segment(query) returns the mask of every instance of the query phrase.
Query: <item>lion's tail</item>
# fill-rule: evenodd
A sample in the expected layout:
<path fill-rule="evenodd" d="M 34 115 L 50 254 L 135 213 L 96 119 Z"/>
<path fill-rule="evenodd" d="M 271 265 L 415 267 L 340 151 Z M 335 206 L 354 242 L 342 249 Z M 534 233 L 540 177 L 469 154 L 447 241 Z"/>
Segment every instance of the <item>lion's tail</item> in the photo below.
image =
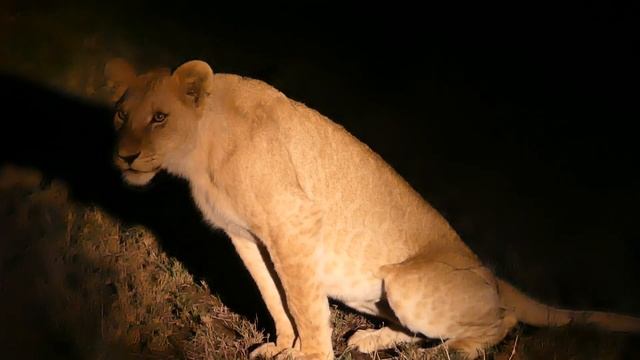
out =
<path fill-rule="evenodd" d="M 605 330 L 621 332 L 640 332 L 640 318 L 605 312 L 589 311 L 579 311 L 559 309 L 538 302 L 523 293 L 505 281 L 498 278 L 498 287 L 503 304 L 508 308 L 514 311 L 516 317 L 520 321 L 530 325 L 542 327 L 550 327 L 567 325 L 571 324 L 592 325 Z"/>

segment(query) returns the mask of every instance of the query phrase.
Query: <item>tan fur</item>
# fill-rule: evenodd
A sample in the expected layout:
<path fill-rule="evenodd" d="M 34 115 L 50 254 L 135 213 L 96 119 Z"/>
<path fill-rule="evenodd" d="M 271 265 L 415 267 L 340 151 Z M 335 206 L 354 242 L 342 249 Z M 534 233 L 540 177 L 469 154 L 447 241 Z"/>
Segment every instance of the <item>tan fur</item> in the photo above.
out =
<path fill-rule="evenodd" d="M 577 316 L 575 312 L 563 312 L 536 303 L 494 276 L 461 240 L 449 224 L 376 154 L 341 127 L 315 111 L 290 99 L 265 83 L 233 75 L 214 74 L 205 62 L 193 61 L 182 65 L 172 74 L 148 74 L 132 79 L 125 97 L 117 104 L 121 115 L 126 113 L 126 120 L 115 119 L 120 138 L 115 159 L 126 181 L 138 185 L 147 184 L 161 168 L 188 180 L 196 203 L 207 220 L 227 233 L 255 281 L 276 324 L 277 341 L 257 348 L 251 356 L 285 354 L 307 359 L 333 359 L 328 298 L 334 298 L 361 312 L 384 317 L 396 323 L 398 327 L 357 333 L 348 341 L 350 345 L 364 351 L 373 351 L 416 339 L 414 333 L 447 340 L 445 344 L 470 358 L 480 356 L 484 348 L 500 341 L 519 319 L 539 325 L 561 325 L 573 320 L 591 321 L 614 330 L 639 330 L 640 320 L 615 315 Z M 150 122 L 156 112 L 169 114 L 162 123 Z M 264 256 L 271 257 L 276 273 L 269 272 Z M 540 316 L 545 312 L 555 314 L 546 320 Z"/>

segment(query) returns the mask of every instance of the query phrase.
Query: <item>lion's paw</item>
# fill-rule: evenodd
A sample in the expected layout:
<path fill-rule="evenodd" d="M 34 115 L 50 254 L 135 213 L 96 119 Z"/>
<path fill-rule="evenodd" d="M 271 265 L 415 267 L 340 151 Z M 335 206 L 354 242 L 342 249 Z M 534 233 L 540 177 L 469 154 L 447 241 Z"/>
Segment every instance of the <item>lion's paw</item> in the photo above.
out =
<path fill-rule="evenodd" d="M 357 350 L 363 353 L 370 353 L 380 349 L 380 338 L 378 334 L 378 330 L 372 329 L 363 329 L 361 330 L 357 330 L 348 340 L 348 346 Z"/>
<path fill-rule="evenodd" d="M 251 360 L 258 359 L 270 359 L 274 358 L 281 352 L 285 351 L 287 349 L 282 347 L 278 347 L 276 343 L 272 342 L 268 342 L 263 344 L 259 346 L 251 352 L 249 356 Z"/>

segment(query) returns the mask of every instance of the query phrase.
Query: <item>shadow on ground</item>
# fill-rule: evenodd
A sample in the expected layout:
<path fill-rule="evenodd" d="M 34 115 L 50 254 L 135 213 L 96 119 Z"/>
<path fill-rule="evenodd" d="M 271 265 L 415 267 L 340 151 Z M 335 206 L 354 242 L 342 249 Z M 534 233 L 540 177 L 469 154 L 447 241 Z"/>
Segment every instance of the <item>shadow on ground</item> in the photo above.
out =
<path fill-rule="evenodd" d="M 187 184 L 183 181 L 169 176 L 160 176 L 146 189 L 133 189 L 124 185 L 111 160 L 114 136 L 111 123 L 112 115 L 110 110 L 39 86 L 31 82 L 5 75 L 0 80 L 10 91 L 1 95 L 3 103 L 21 111 L 19 117 L 12 119 L 11 131 L 3 131 L 0 137 L 0 162 L 32 167 L 43 172 L 45 177 L 63 180 L 69 186 L 72 198 L 85 204 L 98 206 L 126 224 L 139 224 L 151 230 L 164 250 L 170 255 L 179 259 L 196 279 L 205 279 L 214 293 L 219 294 L 224 303 L 234 311 L 251 319 L 258 318 L 267 322 L 262 326 L 270 327 L 268 315 L 263 305 L 258 301 L 259 295 L 250 277 L 224 234 L 212 231 L 203 221 L 191 198 Z"/>

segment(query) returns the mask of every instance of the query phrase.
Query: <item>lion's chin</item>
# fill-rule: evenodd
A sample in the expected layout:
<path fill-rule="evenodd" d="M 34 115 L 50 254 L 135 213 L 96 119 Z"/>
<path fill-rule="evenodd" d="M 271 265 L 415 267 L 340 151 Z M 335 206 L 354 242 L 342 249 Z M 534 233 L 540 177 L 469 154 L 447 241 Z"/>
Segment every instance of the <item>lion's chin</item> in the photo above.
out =
<path fill-rule="evenodd" d="M 147 185 L 151 181 L 158 171 L 152 171 L 144 172 L 133 170 L 125 170 L 122 172 L 124 181 L 129 184 L 135 186 L 142 186 Z"/>

